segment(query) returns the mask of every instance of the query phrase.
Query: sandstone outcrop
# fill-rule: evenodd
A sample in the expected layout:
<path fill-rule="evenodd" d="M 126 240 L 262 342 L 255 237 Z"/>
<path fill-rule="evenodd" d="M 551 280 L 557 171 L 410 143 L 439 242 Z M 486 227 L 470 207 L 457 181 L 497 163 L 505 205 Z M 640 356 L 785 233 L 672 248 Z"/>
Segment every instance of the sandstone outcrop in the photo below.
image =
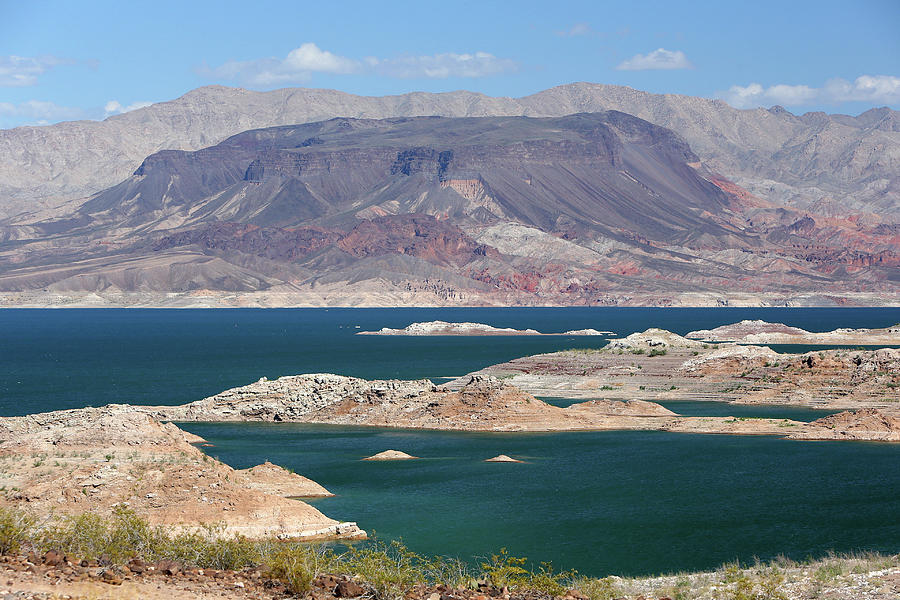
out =
<path fill-rule="evenodd" d="M 362 460 L 368 461 L 380 461 L 403 460 L 408 460 L 416 459 L 420 458 L 404 452 L 395 450 L 386 450 L 363 459 Z"/>
<path fill-rule="evenodd" d="M 778 323 L 771 323 L 759 320 L 745 320 L 738 323 L 717 327 L 711 330 L 699 330 L 688 333 L 685 337 L 710 342 L 734 342 L 746 344 L 782 344 L 887 345 L 900 345 L 900 325 L 882 328 L 861 328 L 857 329 L 843 328 L 825 332 L 812 332 Z"/>
<path fill-rule="evenodd" d="M 701 343 L 684 337 L 666 330 L 655 328 L 649 328 L 643 332 L 633 333 L 624 338 L 610 340 L 607 348 L 611 349 L 636 350 L 640 349 L 649 350 L 655 349 L 661 350 L 672 347 L 683 348 L 693 348 L 702 347 Z"/>
<path fill-rule="evenodd" d="M 196 440 L 171 423 L 161 424 L 144 412 L 124 405 L 111 406 L 52 412 L 19 417 L 0 418 L 0 483 L 6 490 L 0 497 L 0 504 L 64 514 L 107 513 L 115 506 L 125 504 L 154 524 L 190 529 L 206 524 L 224 523 L 226 535 L 240 534 L 253 537 L 274 536 L 286 539 L 359 538 L 366 534 L 353 523 L 337 523 L 306 503 L 285 498 L 285 476 L 270 477 L 275 465 L 263 465 L 258 473 L 238 471 L 204 454 L 189 442 Z"/>
<path fill-rule="evenodd" d="M 887 413 L 876 409 L 864 409 L 853 411 L 845 411 L 822 418 L 810 423 L 808 427 L 788 435 L 792 439 L 810 439 L 823 440 L 827 439 L 842 440 L 858 440 L 900 442 L 900 415 Z"/>
<path fill-rule="evenodd" d="M 234 472 L 240 482 L 248 488 L 270 493 L 275 493 L 288 498 L 311 498 L 328 497 L 334 495 L 318 483 L 310 479 L 267 461 L 263 464 Z"/>

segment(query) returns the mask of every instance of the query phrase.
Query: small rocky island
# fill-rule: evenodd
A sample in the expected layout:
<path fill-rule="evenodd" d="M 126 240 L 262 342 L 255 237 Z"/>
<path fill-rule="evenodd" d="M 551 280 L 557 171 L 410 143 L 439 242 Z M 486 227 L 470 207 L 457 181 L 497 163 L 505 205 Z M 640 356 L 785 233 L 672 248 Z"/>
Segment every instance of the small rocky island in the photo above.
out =
<path fill-rule="evenodd" d="M 563 336 L 597 336 L 610 335 L 614 332 L 596 330 L 592 328 L 567 331 L 560 333 L 542 333 L 533 329 L 500 328 L 485 324 L 470 322 L 449 322 L 437 320 L 428 322 L 419 322 L 413 323 L 402 329 L 397 329 L 385 327 L 377 331 L 360 331 L 357 335 L 424 336 L 531 336 L 544 335 Z"/>
<path fill-rule="evenodd" d="M 361 460 L 368 461 L 385 461 L 408 460 L 418 459 L 420 457 L 413 456 L 404 452 L 396 450 L 386 450 L 371 456 L 367 457 Z"/>

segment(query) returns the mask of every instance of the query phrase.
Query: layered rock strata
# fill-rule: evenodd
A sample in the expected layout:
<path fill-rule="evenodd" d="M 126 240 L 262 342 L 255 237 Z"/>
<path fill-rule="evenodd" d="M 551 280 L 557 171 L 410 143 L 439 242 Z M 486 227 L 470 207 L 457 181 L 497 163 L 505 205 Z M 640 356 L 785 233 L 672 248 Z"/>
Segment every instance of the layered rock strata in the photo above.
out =
<path fill-rule="evenodd" d="M 797 354 L 780 354 L 767 347 L 705 344 L 658 329 L 649 329 L 620 340 L 613 340 L 603 349 L 565 351 L 525 357 L 480 370 L 476 374 L 502 377 L 505 381 L 537 396 L 573 398 L 604 398 L 612 400 L 699 401 L 719 401 L 748 404 L 796 405 L 824 409 L 851 409 L 872 408 L 892 412 L 900 410 L 900 349 L 855 350 L 837 349 Z M 464 384 L 464 379 L 447 384 L 454 388 Z"/>
<path fill-rule="evenodd" d="M 24 506 L 50 514 L 108 513 L 116 506 L 129 506 L 153 524 L 185 529 L 224 523 L 226 535 L 240 534 L 252 537 L 274 536 L 285 539 L 364 538 L 366 534 L 353 523 L 337 523 L 306 503 L 284 497 L 288 495 L 323 495 L 324 488 L 270 464 L 239 472 L 199 451 L 191 442 L 201 441 L 172 424 L 161 424 L 144 412 L 121 404 L 103 407 L 51 412 L 20 417 L 0 417 L 0 483 L 5 491 L 0 497 L 0 505 Z"/>

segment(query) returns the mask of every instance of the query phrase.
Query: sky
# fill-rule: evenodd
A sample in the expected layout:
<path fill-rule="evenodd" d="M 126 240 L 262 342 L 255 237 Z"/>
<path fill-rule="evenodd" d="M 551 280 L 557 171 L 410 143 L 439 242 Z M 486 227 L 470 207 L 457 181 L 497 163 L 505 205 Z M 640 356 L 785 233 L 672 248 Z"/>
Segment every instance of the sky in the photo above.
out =
<path fill-rule="evenodd" d="M 414 91 L 442 92 L 464 89 L 496 96 L 522 97 L 557 85 L 580 81 L 622 85 L 656 93 L 674 93 L 722 99 L 738 108 L 783 106 L 797 114 L 816 110 L 854 114 L 882 105 L 900 110 L 900 0 L 808 1 L 578 1 L 354 1 L 308 2 L 155 0 L 151 2 L 0 0 L 0 128 L 82 119 L 100 119 L 152 103 L 174 99 L 195 88 L 214 84 L 266 90 L 288 87 L 328 88 L 364 95 L 399 94 Z"/>

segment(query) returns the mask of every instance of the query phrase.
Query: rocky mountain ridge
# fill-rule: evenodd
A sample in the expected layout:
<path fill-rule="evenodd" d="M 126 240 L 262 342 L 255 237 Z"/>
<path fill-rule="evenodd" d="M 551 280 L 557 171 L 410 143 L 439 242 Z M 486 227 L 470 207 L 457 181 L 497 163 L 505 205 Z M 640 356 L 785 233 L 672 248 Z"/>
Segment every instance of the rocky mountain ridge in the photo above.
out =
<path fill-rule="evenodd" d="M 230 136 L 249 129 L 318 121 L 338 117 L 378 119 L 405 116 L 560 116 L 574 113 L 619 110 L 673 130 L 685 138 L 704 163 L 765 200 L 839 217 L 852 213 L 866 213 L 869 220 L 896 222 L 900 209 L 900 183 L 897 167 L 900 156 L 900 116 L 888 108 L 876 108 L 857 116 L 810 113 L 797 116 L 781 108 L 738 110 L 719 100 L 667 94 L 653 94 L 625 87 L 590 83 L 572 83 L 520 98 L 495 98 L 464 91 L 436 94 L 418 93 L 381 97 L 362 97 L 331 90 L 292 88 L 263 92 L 216 86 L 198 88 L 173 101 L 159 103 L 98 122 L 80 121 L 41 127 L 21 127 L 0 132 L 0 214 L 31 213 L 29 218 L 53 216 L 68 201 L 84 198 L 129 176 L 145 157 L 162 149 L 194 150 L 216 144 Z"/>
<path fill-rule="evenodd" d="M 376 304 L 366 294 L 407 298 L 390 304 L 618 304 L 642 296 L 662 305 L 688 289 L 701 294 L 776 292 L 788 296 L 828 290 L 839 303 L 862 293 L 891 298 L 900 279 L 900 234 L 890 226 L 807 214 L 773 206 L 747 194 L 708 169 L 679 135 L 628 114 L 611 111 L 550 118 L 527 117 L 346 119 L 249 131 L 197 152 L 163 151 L 148 157 L 130 178 L 100 193 L 62 217 L 0 227 L 0 291 L 60 293 L 260 293 L 296 306 L 312 295 L 331 303 Z"/>

